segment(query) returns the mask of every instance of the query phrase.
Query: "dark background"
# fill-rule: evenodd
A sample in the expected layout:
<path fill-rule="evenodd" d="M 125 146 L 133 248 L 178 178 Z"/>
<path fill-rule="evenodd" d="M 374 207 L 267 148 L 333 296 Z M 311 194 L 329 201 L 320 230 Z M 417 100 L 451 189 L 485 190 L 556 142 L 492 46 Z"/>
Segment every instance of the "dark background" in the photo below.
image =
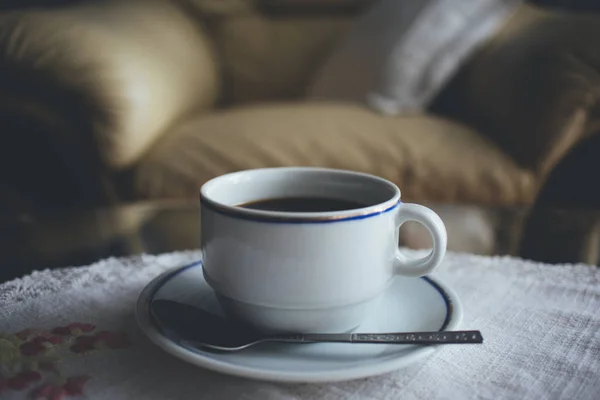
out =
<path fill-rule="evenodd" d="M 588 11 L 600 11 L 600 0 L 528 0 L 528 2 L 542 6 L 554 7 L 568 10 L 584 12 Z"/>
<path fill-rule="evenodd" d="M 600 12 L 600 0 L 525 0 L 525 1 L 542 6 L 554 7 L 562 9 L 583 12 Z M 86 0 L 0 0 L 0 10 L 27 6 L 37 6 L 44 5 L 48 6 L 65 4 L 78 2 Z"/>

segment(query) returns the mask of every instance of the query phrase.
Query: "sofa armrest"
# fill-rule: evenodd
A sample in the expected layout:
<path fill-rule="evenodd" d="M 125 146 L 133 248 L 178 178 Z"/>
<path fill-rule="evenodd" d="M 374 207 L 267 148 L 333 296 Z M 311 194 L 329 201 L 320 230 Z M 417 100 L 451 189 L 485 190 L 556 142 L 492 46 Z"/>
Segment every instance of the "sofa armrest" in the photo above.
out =
<path fill-rule="evenodd" d="M 157 0 L 108 0 L 86 2 L 65 8 L 24 10 L 0 14 L 0 104 L 0 114 L 3 110 L 2 103 L 10 103 L 12 109 L 21 107 L 27 115 L 61 124 L 61 141 L 71 143 L 72 147 L 98 152 L 97 159 L 110 170 L 122 169 L 134 163 L 168 127 L 183 116 L 214 103 L 218 93 L 217 68 L 211 44 L 197 25 L 173 2 Z"/>
<path fill-rule="evenodd" d="M 486 44 L 464 69 L 460 75 L 461 108 L 469 121 L 495 141 L 521 165 L 538 173 L 542 181 L 562 157 L 576 144 L 592 132 L 597 123 L 598 107 L 600 96 L 600 15 L 567 13 L 545 10 L 529 5 L 523 5 L 490 42 Z"/>

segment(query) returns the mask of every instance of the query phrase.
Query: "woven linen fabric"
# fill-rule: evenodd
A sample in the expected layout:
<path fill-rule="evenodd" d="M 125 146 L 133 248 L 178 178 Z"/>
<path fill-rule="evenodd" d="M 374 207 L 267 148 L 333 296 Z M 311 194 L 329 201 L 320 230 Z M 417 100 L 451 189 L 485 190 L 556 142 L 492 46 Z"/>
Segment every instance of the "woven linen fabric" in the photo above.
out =
<path fill-rule="evenodd" d="M 419 399 L 597 399 L 600 392 L 600 269 L 585 265 L 547 265 L 506 257 L 487 257 L 453 253 L 448 254 L 436 277 L 454 289 L 460 298 L 465 311 L 461 329 L 480 329 L 485 339 L 484 345 L 441 346 L 433 355 L 406 368 L 385 375 L 351 381 L 322 384 L 281 384 L 253 381 L 217 374 L 185 363 L 165 353 L 148 341 L 137 327 L 134 318 L 134 307 L 138 294 L 150 280 L 165 270 L 199 260 L 200 252 L 191 251 L 155 256 L 144 255 L 121 259 L 107 259 L 85 267 L 40 271 L 0 286 L 0 399 L 50 398 L 53 393 L 62 396 L 53 398 L 126 399 L 175 399 L 312 400 L 371 399 L 376 400 Z M 51 333 L 42 352 L 56 358 L 60 379 L 45 369 L 53 358 L 41 359 L 29 368 L 35 370 L 10 381 L 9 377 L 26 363 L 22 353 L 36 353 L 35 339 L 23 346 L 32 329 Z M 57 336 L 66 331 L 96 340 L 76 340 L 68 350 L 48 351 Z M 423 254 L 406 250 L 411 255 Z"/>

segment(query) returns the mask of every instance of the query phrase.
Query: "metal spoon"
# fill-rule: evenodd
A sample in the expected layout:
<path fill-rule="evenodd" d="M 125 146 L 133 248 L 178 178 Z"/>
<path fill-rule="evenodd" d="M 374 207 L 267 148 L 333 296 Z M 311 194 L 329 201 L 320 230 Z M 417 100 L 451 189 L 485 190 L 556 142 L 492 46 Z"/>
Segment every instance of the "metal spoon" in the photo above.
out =
<path fill-rule="evenodd" d="M 454 344 L 483 343 L 483 337 L 479 331 L 406 332 L 388 333 L 313 334 L 299 334 L 265 335 L 254 330 L 245 325 L 224 319 L 200 308 L 174 301 L 161 299 L 152 301 L 151 306 L 151 312 L 156 321 L 161 328 L 175 332 L 182 344 L 194 347 L 202 347 L 222 351 L 235 351 L 244 349 L 259 343 L 266 342 L 303 343 L 328 342 L 351 343 L 419 344 L 427 345 L 438 344 Z"/>

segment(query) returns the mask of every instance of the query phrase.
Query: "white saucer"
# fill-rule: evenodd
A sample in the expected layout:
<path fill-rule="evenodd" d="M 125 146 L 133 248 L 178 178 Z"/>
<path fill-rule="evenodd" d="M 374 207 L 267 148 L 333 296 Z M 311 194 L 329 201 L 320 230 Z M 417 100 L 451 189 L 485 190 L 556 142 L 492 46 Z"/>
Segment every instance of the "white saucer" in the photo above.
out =
<path fill-rule="evenodd" d="M 391 345 L 385 344 L 285 344 L 265 343 L 235 353 L 219 353 L 186 347 L 166 336 L 156 327 L 149 313 L 149 303 L 156 298 L 166 298 L 186 302 L 221 314 L 222 312 L 212 291 L 203 278 L 201 261 L 191 265 L 166 272 L 149 283 L 139 296 L 136 308 L 136 316 L 140 327 L 151 340 L 165 351 L 189 363 L 218 372 L 253 379 L 286 382 L 320 382 L 356 379 L 390 372 L 404 367 L 436 351 L 437 346 Z M 450 289 L 432 278 L 414 278 L 396 277 L 382 297 L 379 309 L 355 331 L 360 332 L 382 332 L 456 330 L 462 316 L 462 309 L 457 297 Z"/>

